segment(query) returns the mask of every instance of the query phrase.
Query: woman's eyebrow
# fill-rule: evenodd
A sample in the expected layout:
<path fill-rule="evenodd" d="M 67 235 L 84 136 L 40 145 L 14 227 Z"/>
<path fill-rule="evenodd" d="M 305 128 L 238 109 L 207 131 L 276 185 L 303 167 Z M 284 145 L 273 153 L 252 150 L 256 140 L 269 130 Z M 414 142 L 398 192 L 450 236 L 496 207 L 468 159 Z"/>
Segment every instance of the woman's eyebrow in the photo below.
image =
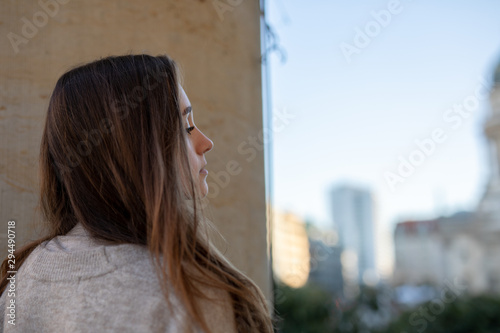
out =
<path fill-rule="evenodd" d="M 184 116 L 188 114 L 192 111 L 192 107 L 191 106 L 187 106 L 189 107 L 186 107 L 182 113 L 183 117 Z"/>

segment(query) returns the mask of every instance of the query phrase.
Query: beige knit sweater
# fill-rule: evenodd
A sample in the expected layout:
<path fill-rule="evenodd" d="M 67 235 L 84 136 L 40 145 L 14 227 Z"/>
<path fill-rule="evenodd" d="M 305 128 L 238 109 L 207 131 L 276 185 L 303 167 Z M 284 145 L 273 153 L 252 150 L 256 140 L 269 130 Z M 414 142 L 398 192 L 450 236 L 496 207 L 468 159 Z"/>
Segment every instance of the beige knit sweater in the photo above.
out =
<path fill-rule="evenodd" d="M 92 239 L 85 229 L 79 224 L 68 234 L 43 243 L 32 252 L 21 267 L 15 277 L 15 297 L 8 297 L 9 285 L 0 298 L 0 332 L 65 332 L 166 332 L 170 333 L 185 332 L 185 325 L 188 321 L 185 310 L 173 291 L 170 298 L 175 307 L 175 312 L 170 312 L 160 288 L 160 284 L 147 248 L 142 246 L 129 244 L 115 245 Z M 208 296 L 221 300 L 216 303 L 205 300 L 200 301 L 201 308 L 212 332 L 230 333 L 236 332 L 233 313 L 228 294 L 213 290 L 207 290 Z M 10 304 L 11 299 L 15 299 L 15 325 L 12 325 Z"/>

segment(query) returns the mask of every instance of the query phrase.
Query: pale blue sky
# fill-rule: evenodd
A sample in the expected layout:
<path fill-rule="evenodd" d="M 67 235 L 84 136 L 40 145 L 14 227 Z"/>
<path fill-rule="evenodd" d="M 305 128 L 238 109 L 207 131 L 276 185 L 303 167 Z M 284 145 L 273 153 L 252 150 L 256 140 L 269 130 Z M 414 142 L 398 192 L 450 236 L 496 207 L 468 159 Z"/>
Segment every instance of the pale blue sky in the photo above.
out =
<path fill-rule="evenodd" d="M 279 37 L 281 45 L 287 54 L 287 62 L 281 63 L 276 55 L 271 57 L 270 75 L 273 110 L 285 109 L 297 116 L 283 130 L 274 134 L 273 149 L 273 185 L 275 205 L 295 212 L 325 227 L 332 222 L 327 194 L 333 185 L 342 181 L 350 181 L 372 189 L 377 206 L 377 223 L 389 230 L 399 218 L 431 218 L 438 212 L 450 213 L 458 209 L 473 209 L 482 194 L 488 171 L 485 141 L 482 135 L 482 124 L 490 108 L 486 100 L 481 101 L 478 109 L 455 130 L 442 118 L 447 109 L 473 95 L 481 77 L 489 81 L 492 68 L 500 57 L 500 2 L 493 0 L 459 1 L 401 0 L 401 13 L 392 16 L 391 22 L 376 35 L 368 46 L 352 56 L 351 64 L 346 61 L 340 48 L 342 42 L 352 44 L 357 28 L 363 29 L 373 18 L 370 11 L 386 9 L 389 1 L 268 0 L 268 20 Z M 447 137 L 412 175 L 392 193 L 384 178 L 384 171 L 396 171 L 399 155 L 406 157 L 417 147 L 414 141 L 424 139 L 436 128 L 442 128 Z"/>

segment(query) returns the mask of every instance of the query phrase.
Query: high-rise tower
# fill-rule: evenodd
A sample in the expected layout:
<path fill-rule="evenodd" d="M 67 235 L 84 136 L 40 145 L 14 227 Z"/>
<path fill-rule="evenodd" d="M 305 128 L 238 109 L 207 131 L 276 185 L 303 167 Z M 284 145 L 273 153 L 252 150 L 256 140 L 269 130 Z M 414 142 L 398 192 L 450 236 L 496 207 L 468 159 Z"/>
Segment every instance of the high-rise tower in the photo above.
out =
<path fill-rule="evenodd" d="M 334 188 L 331 194 L 333 213 L 333 219 L 339 235 L 339 244 L 342 249 L 342 265 L 344 278 L 347 288 L 349 288 L 349 282 L 353 285 L 363 283 L 371 283 L 376 275 L 375 271 L 374 232 L 373 205 L 371 193 L 367 190 L 358 188 L 348 185 L 342 185 Z M 346 290 L 347 295 L 350 292 Z"/>

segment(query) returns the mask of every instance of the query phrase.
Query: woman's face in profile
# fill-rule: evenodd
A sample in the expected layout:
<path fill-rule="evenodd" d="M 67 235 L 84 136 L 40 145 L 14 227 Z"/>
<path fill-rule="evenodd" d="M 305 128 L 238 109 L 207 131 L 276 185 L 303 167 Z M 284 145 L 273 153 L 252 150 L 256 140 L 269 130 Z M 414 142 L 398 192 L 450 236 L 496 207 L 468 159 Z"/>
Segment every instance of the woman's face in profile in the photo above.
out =
<path fill-rule="evenodd" d="M 205 167 L 207 163 L 204 154 L 211 150 L 213 146 L 213 142 L 198 129 L 194 123 L 193 111 L 191 107 L 191 104 L 185 92 L 182 87 L 179 87 L 180 99 L 180 105 L 185 129 L 188 137 L 187 144 L 189 161 L 191 166 L 191 172 L 196 185 L 197 184 L 201 197 L 205 197 L 208 192 L 208 187 L 206 180 L 208 173 Z"/>

